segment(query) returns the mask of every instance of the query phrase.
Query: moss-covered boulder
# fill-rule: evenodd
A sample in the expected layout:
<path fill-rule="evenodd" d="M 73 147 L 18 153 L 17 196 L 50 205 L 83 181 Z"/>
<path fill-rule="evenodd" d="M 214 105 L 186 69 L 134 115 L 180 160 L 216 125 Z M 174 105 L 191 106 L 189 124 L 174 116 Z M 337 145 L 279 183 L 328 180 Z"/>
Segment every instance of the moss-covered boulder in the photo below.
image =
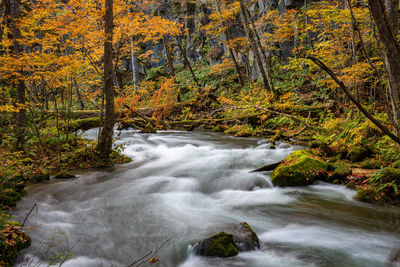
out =
<path fill-rule="evenodd" d="M 193 250 L 196 255 L 212 257 L 229 257 L 236 256 L 239 252 L 239 251 L 235 244 L 233 239 L 233 235 L 223 232 L 217 234 L 212 236 L 211 237 L 199 242 L 195 245 Z"/>
<path fill-rule="evenodd" d="M 306 150 L 301 150 L 294 152 L 290 155 L 272 172 L 271 177 L 272 183 L 276 186 L 284 187 L 293 186 L 305 186 L 311 184 L 316 180 L 325 180 L 327 176 L 327 171 L 328 167 L 326 163 L 317 157 L 313 155 L 310 151 Z"/>
<path fill-rule="evenodd" d="M 239 252 L 255 250 L 260 248 L 259 240 L 256 234 L 249 225 L 245 221 L 243 223 L 236 225 L 227 226 L 224 232 L 219 233 L 201 241 L 195 244 L 193 250 L 196 255 L 212 257 L 229 257 L 236 256 Z"/>
<path fill-rule="evenodd" d="M 21 250 L 30 246 L 31 240 L 29 236 L 25 234 L 20 225 L 13 223 L 7 223 L 2 230 L 0 228 L 0 266 L 11 266 L 16 263 L 18 252 Z"/>

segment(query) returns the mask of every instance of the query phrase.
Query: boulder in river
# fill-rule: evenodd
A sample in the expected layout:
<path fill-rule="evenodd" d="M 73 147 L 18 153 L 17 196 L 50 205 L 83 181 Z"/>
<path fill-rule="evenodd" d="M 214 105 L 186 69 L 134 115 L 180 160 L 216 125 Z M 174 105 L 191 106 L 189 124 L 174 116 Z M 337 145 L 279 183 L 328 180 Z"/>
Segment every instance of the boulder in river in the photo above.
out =
<path fill-rule="evenodd" d="M 323 161 L 306 150 L 300 150 L 294 152 L 290 155 L 273 171 L 271 175 L 271 179 L 272 183 L 276 186 L 286 187 L 291 186 L 305 186 L 311 184 L 316 180 L 325 180 L 327 176 L 328 165 Z"/>
<path fill-rule="evenodd" d="M 226 229 L 226 232 L 221 232 L 199 242 L 195 244 L 193 250 L 195 254 L 200 256 L 217 257 L 229 257 L 236 256 L 239 252 L 243 251 L 247 251 L 254 250 L 260 248 L 258 237 L 248 224 L 244 222 L 238 225 L 235 225 Z"/>

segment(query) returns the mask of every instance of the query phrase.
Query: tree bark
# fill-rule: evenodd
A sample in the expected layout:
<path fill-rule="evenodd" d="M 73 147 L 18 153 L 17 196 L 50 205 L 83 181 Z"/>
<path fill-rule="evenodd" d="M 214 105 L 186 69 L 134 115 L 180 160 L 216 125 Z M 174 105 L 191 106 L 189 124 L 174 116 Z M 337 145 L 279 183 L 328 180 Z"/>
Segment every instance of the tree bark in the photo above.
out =
<path fill-rule="evenodd" d="M 240 3 L 242 22 L 252 50 L 254 54 L 258 68 L 260 72 L 264 86 L 267 89 L 271 91 L 265 71 L 263 65 L 259 51 L 255 41 L 254 38 L 253 34 L 250 29 L 249 23 L 247 19 L 245 8 L 246 8 L 244 4 L 243 0 L 240 0 L 239 3 Z"/>
<path fill-rule="evenodd" d="M 226 44 L 226 48 L 227 46 L 231 58 L 234 63 L 236 71 L 238 74 L 238 79 L 241 86 L 244 86 L 244 79 L 242 73 L 241 73 L 239 65 L 236 59 L 232 48 L 231 48 L 229 43 L 231 39 L 230 33 L 229 33 L 228 29 L 225 29 Z M 218 0 L 215 0 L 216 9 L 219 14 L 221 14 L 221 11 L 218 4 Z M 225 23 L 223 21 L 223 27 L 226 27 Z"/>
<path fill-rule="evenodd" d="M 18 79 L 15 85 L 16 89 L 16 104 L 19 110 L 16 114 L 16 139 L 17 137 L 16 148 L 18 150 L 24 150 L 25 137 L 26 115 L 26 111 L 25 107 L 26 101 L 26 97 L 25 93 L 26 89 L 25 83 L 23 79 Z M 17 0 L 10 0 L 9 11 L 9 23 L 11 27 L 13 40 L 13 45 L 14 55 L 18 58 L 23 51 L 23 47 L 18 41 L 21 37 L 21 33 L 15 24 L 15 22 L 19 17 L 19 5 Z M 22 66 L 19 71 L 22 77 L 23 74 Z"/>
<path fill-rule="evenodd" d="M 393 116 L 397 123 L 399 122 L 400 86 L 400 46 L 396 38 L 398 31 L 397 13 L 398 11 L 399 0 L 368 0 L 369 6 L 374 20 L 378 30 L 379 36 L 383 46 L 384 60 L 388 76 L 391 100 L 392 100 Z M 398 133 L 400 133 L 400 129 L 396 129 Z"/>
<path fill-rule="evenodd" d="M 175 75 L 173 63 L 173 61 L 171 53 L 169 46 L 169 38 L 167 36 L 163 36 L 163 40 L 164 48 L 166 53 L 168 68 L 170 74 L 173 78 Z"/>
<path fill-rule="evenodd" d="M 102 127 L 99 140 L 98 146 L 98 150 L 100 154 L 101 159 L 105 161 L 109 161 L 110 154 L 112 151 L 112 142 L 113 130 L 115 121 L 114 112 L 114 99 L 113 76 L 113 49 L 112 45 L 113 37 L 113 0 L 105 0 L 105 35 L 106 37 L 104 45 L 104 83 L 103 90 L 105 98 L 105 120 Z"/>
<path fill-rule="evenodd" d="M 80 106 L 81 110 L 84 110 L 85 106 L 83 102 L 79 91 L 79 87 L 77 82 L 75 78 L 73 78 L 73 84 L 75 91 L 75 93 L 77 97 L 78 102 Z"/>
<path fill-rule="evenodd" d="M 256 41 L 256 44 L 259 48 L 263 57 L 266 69 L 265 71 L 267 80 L 268 80 L 269 87 L 274 94 L 275 98 L 278 98 L 280 94 L 276 89 L 273 83 L 271 69 L 271 56 L 269 52 L 267 53 L 263 47 L 261 43 L 261 39 L 257 30 L 253 19 L 247 7 L 245 7 L 245 11 L 246 11 L 248 17 L 248 21 L 250 21 L 252 25 L 253 29 L 253 33 Z"/>
<path fill-rule="evenodd" d="M 176 37 L 176 40 L 177 46 L 181 53 L 183 57 L 186 67 L 188 67 L 189 71 L 190 71 L 191 75 L 197 86 L 199 86 L 199 83 L 197 77 L 196 77 L 186 53 L 186 49 L 183 48 L 180 40 Z"/>

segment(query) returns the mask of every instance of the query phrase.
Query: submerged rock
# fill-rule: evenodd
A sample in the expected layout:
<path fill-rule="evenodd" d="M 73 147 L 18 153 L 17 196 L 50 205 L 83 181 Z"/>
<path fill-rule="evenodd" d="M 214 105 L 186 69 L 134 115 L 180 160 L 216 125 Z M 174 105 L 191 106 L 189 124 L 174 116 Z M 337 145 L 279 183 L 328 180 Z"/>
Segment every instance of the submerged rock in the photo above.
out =
<path fill-rule="evenodd" d="M 290 155 L 272 172 L 271 177 L 272 183 L 276 186 L 286 187 L 291 186 L 305 186 L 311 184 L 316 180 L 325 180 L 327 176 L 327 171 L 328 167 L 326 163 L 318 158 L 314 156 L 306 150 L 300 150 L 294 152 Z"/>
<path fill-rule="evenodd" d="M 254 250 L 260 248 L 259 240 L 256 234 L 246 222 L 244 222 L 238 225 L 235 225 L 227 229 L 226 228 L 226 232 L 221 232 L 199 242 L 195 244 L 193 250 L 195 254 L 200 256 L 217 257 L 229 257 L 236 256 L 240 252 L 245 251 L 249 251 Z"/>

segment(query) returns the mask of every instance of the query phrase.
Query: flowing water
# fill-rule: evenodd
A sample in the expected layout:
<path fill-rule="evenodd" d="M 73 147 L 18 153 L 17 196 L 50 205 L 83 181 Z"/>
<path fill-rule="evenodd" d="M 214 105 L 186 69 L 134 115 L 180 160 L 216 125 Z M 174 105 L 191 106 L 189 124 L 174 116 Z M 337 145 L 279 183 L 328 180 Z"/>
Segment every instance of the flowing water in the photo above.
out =
<path fill-rule="evenodd" d="M 124 131 L 117 134 L 119 144 L 125 143 L 124 153 L 133 158 L 133 162 L 111 168 L 92 170 L 81 173 L 73 180 L 52 182 L 30 187 L 28 193 L 13 212 L 21 221 L 35 202 L 39 202 L 39 208 L 28 217 L 27 226 L 34 227 L 28 233 L 33 239 L 32 246 L 22 254 L 19 266 L 29 265 L 24 261 L 41 258 L 44 254 L 67 251 L 71 246 L 73 257 L 62 266 L 126 266 L 168 241 L 159 251 L 160 266 L 385 266 L 392 253 L 400 247 L 399 237 L 400 217 L 399 209 L 369 205 L 353 200 L 355 192 L 341 186 L 321 184 L 300 188 L 276 188 L 271 185 L 269 173 L 249 173 L 254 169 L 266 164 L 279 161 L 298 148 L 284 144 L 273 150 L 260 139 L 235 138 L 212 133 L 180 132 L 163 132 L 156 134 L 138 134 L 133 131 Z M 261 250 L 243 253 L 235 257 L 226 259 L 197 257 L 191 254 L 191 245 L 197 241 L 224 230 L 229 224 L 248 221 L 261 240 Z M 49 241 L 64 240 L 53 247 Z M 89 131 L 87 137 L 97 136 L 95 131 Z"/>

